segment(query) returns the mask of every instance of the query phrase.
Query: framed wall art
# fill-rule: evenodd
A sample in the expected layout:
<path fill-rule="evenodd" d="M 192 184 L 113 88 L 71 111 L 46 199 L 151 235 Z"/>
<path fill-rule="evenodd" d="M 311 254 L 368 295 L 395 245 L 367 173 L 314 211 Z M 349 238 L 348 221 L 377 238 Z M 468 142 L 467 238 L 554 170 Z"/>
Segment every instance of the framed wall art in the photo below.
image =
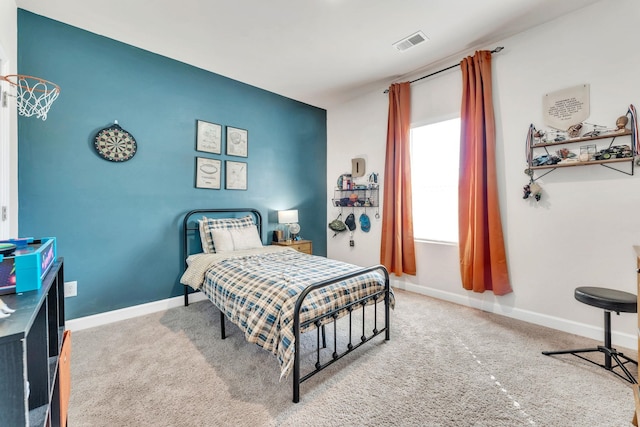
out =
<path fill-rule="evenodd" d="M 222 126 L 218 124 L 208 122 L 200 120 L 197 120 L 197 126 L 196 149 L 198 151 L 206 152 L 216 154 L 221 154 L 222 137 Z"/>
<path fill-rule="evenodd" d="M 248 157 L 248 131 L 246 130 L 227 126 L 226 137 L 226 154 L 230 156 Z"/>
<path fill-rule="evenodd" d="M 215 189 L 221 189 L 221 160 L 200 157 L 196 157 L 196 188 Z"/>
<path fill-rule="evenodd" d="M 225 163 L 226 175 L 225 184 L 225 188 L 231 190 L 247 190 L 247 162 L 242 162 L 230 161 L 226 160 Z"/>

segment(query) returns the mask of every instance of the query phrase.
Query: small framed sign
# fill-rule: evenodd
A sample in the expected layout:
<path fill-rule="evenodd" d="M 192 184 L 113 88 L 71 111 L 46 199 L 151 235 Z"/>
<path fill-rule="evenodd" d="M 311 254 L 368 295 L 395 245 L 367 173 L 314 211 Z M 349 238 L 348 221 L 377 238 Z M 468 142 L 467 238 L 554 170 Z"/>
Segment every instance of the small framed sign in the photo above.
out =
<path fill-rule="evenodd" d="M 196 188 L 215 189 L 221 189 L 221 160 L 200 157 L 196 157 Z"/>
<path fill-rule="evenodd" d="M 230 156 L 248 157 L 248 131 L 246 130 L 227 126 L 226 139 L 226 154 Z"/>
<path fill-rule="evenodd" d="M 225 184 L 225 188 L 231 190 L 247 190 L 247 162 L 225 161 L 226 177 Z"/>
<path fill-rule="evenodd" d="M 196 150 L 216 154 L 221 154 L 221 141 L 222 127 L 221 125 L 200 120 L 197 120 L 197 125 Z"/>

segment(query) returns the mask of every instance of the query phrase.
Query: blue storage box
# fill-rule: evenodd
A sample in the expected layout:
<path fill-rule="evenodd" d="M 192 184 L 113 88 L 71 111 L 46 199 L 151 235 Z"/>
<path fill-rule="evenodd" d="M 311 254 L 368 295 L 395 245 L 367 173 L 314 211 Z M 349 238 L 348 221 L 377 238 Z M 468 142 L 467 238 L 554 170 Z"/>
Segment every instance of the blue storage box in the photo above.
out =
<path fill-rule="evenodd" d="M 57 250 L 55 237 L 48 237 L 39 239 L 31 239 L 26 242 L 22 239 L 14 239 L 3 242 L 14 243 L 17 247 L 13 255 L 5 256 L 0 255 L 0 294 L 12 293 L 13 292 L 19 293 L 38 289 L 42 286 L 42 281 L 57 258 Z"/>

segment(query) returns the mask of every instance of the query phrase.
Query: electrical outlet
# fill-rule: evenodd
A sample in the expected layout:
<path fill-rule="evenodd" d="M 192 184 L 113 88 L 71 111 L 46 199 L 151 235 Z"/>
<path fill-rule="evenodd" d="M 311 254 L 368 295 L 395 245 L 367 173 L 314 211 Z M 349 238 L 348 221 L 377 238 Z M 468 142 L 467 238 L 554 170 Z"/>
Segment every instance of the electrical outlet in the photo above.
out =
<path fill-rule="evenodd" d="M 77 295 L 77 281 L 72 281 L 68 282 L 64 282 L 64 294 L 65 298 L 78 296 Z"/>
<path fill-rule="evenodd" d="M 355 245 L 355 244 L 354 240 L 350 240 L 349 245 L 351 246 L 349 247 L 354 247 Z"/>

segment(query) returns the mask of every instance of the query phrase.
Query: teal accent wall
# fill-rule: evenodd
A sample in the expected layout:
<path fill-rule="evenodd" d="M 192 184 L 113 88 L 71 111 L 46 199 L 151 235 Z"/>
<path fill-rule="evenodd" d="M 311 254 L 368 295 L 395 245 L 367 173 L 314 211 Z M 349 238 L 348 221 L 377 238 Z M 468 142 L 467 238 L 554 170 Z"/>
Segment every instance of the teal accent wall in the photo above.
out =
<path fill-rule="evenodd" d="M 68 318 L 75 318 L 181 295 L 183 287 L 178 283 L 183 267 L 180 232 L 183 213 L 196 208 L 254 207 L 260 211 L 266 224 L 262 242 L 271 243 L 270 231 L 277 227 L 276 210 L 298 208 L 302 237 L 313 240 L 314 254 L 326 255 L 326 111 L 264 90 L 22 10 L 18 10 L 18 72 L 56 82 L 62 90 L 45 120 L 19 117 L 18 126 L 19 236 L 56 236 L 59 255 L 65 258 L 65 279 L 78 281 L 78 296 L 66 300 Z M 248 191 L 224 190 L 212 190 L 195 188 L 195 156 L 248 162 Z M 215 155 L 196 151 L 196 119 L 249 130 L 249 154 L 247 159 L 223 155 Z M 135 136 L 139 149 L 133 160 L 114 164 L 99 157 L 92 146 L 96 132 L 116 121 Z M 213 50 L 202 55 L 216 55 Z"/>

